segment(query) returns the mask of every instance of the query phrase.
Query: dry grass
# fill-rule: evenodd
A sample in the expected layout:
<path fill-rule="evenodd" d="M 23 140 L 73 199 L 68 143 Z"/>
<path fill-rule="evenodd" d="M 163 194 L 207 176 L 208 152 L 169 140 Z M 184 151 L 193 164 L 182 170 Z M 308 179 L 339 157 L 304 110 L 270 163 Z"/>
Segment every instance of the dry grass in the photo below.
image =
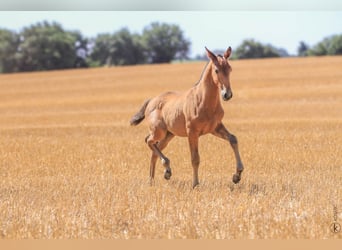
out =
<path fill-rule="evenodd" d="M 238 137 L 245 170 L 242 181 L 236 186 L 230 180 L 236 168 L 232 151 L 228 144 L 209 135 L 200 138 L 201 163 L 200 170 L 200 185 L 196 190 L 191 189 L 192 171 L 187 143 L 184 138 L 175 138 L 164 152 L 171 160 L 173 175 L 170 181 L 163 180 L 163 167 L 158 162 L 155 186 L 149 187 L 148 180 L 150 151 L 143 142 L 148 130 L 144 124 L 133 128 L 129 126 L 129 120 L 145 99 L 167 90 L 186 90 L 196 82 L 205 63 L 108 68 L 28 74 L 0 75 L 0 237 L 8 239 L 37 238 L 41 239 L 60 238 L 221 238 L 229 239 L 262 238 L 282 239 L 293 238 L 342 238 L 342 233 L 332 234 L 329 228 L 334 219 L 334 205 L 338 208 L 338 221 L 342 224 L 341 210 L 342 156 L 342 57 L 324 57 L 320 58 L 304 58 L 234 61 L 232 78 L 234 97 L 229 103 L 224 103 L 226 113 L 224 121 L 230 131 Z"/>

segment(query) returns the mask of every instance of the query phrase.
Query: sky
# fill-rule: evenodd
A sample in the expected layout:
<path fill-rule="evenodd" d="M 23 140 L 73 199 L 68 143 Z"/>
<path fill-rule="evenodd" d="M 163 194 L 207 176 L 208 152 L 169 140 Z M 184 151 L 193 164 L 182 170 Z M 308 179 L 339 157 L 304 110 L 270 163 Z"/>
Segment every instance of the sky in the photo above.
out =
<path fill-rule="evenodd" d="M 234 49 L 245 39 L 252 38 L 263 43 L 270 43 L 276 47 L 286 49 L 290 54 L 295 55 L 300 41 L 303 41 L 312 46 L 328 36 L 335 34 L 342 34 L 342 11 L 0 11 L 0 27 L 16 31 L 35 23 L 46 20 L 59 22 L 67 30 L 79 30 L 84 36 L 93 37 L 101 33 L 112 33 L 124 27 L 128 28 L 132 32 L 141 33 L 146 26 L 155 21 L 179 25 L 183 31 L 185 37 L 191 41 L 190 57 L 204 53 L 204 45 L 213 50 L 223 50 L 230 46 Z"/>

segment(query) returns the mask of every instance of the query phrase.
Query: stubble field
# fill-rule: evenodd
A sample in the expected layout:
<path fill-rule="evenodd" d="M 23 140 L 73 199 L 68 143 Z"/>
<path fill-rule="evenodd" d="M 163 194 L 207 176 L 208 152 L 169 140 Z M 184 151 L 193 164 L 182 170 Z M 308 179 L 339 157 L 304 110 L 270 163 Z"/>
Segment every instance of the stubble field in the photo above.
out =
<path fill-rule="evenodd" d="M 241 182 L 235 186 L 231 180 L 235 167 L 235 160 L 229 144 L 210 135 L 200 137 L 200 186 L 192 190 L 192 171 L 187 139 L 175 138 L 164 151 L 171 161 L 173 175 L 169 181 L 163 180 L 163 166 L 157 162 L 155 186 L 149 186 L 149 165 L 150 151 L 143 141 L 148 131 L 145 123 L 136 127 L 129 127 L 130 117 L 138 110 L 144 100 L 167 90 L 185 91 L 197 82 L 206 62 L 166 65 L 122 67 L 5 75 L 0 75 L 0 237 L 4 239 L 76 239 L 114 239 L 151 238 L 174 239 L 184 238 L 227 239 L 245 239 L 342 238 L 342 233 L 332 233 L 331 226 L 334 221 L 342 224 L 341 210 L 342 156 L 342 57 L 320 57 L 231 61 L 233 69 L 231 81 L 234 95 L 232 100 L 223 104 L 225 110 L 224 125 L 238 137 L 241 156 L 245 166 Z"/>

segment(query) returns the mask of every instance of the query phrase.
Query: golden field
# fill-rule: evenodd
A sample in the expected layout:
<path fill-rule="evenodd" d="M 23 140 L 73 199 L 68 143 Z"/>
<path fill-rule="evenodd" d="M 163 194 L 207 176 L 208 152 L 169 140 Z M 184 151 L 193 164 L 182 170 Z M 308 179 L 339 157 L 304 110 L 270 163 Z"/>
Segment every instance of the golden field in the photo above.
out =
<path fill-rule="evenodd" d="M 200 186 L 192 190 L 192 168 L 186 138 L 175 138 L 164 151 L 170 160 L 173 173 L 170 181 L 163 180 L 163 166 L 158 162 L 154 187 L 149 185 L 149 167 L 150 151 L 143 141 L 148 132 L 145 122 L 137 127 L 129 127 L 130 117 L 136 113 L 145 99 L 169 90 L 185 91 L 197 82 L 206 62 L 163 65 L 154 65 L 0 75 L 0 238 L 5 239 L 132 239 L 139 238 L 184 239 L 292 239 L 296 238 L 323 239 L 342 238 L 342 233 L 332 233 L 330 226 L 336 220 L 342 225 L 342 57 L 322 57 L 318 58 L 294 58 L 232 61 L 233 70 L 231 79 L 234 96 L 231 101 L 223 103 L 225 110 L 224 124 L 238 138 L 241 156 L 245 166 L 241 182 L 235 186 L 231 180 L 235 167 L 235 160 L 229 144 L 210 135 L 200 138 Z"/>

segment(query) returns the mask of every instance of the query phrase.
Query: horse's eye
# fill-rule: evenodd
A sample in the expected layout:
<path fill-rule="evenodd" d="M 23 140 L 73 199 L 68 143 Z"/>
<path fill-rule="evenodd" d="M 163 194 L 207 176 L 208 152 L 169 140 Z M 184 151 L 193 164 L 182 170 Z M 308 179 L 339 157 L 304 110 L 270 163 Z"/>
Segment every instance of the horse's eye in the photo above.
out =
<path fill-rule="evenodd" d="M 217 69 L 215 69 L 215 73 L 218 73 L 220 71 Z"/>

